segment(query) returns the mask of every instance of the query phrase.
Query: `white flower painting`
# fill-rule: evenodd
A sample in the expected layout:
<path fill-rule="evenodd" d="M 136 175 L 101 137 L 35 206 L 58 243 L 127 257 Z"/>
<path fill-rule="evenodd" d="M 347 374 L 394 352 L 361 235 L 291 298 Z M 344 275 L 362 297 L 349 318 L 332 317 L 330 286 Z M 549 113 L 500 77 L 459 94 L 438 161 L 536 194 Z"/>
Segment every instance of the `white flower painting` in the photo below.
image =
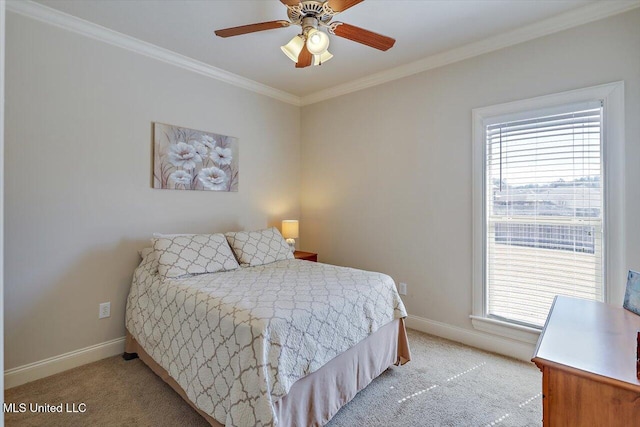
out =
<path fill-rule="evenodd" d="M 198 177 L 204 187 L 208 189 L 215 190 L 222 190 L 224 187 L 227 180 L 227 176 L 225 172 L 217 167 L 211 167 L 209 168 L 204 168 L 198 173 Z"/>
<path fill-rule="evenodd" d="M 184 190 L 197 190 L 234 192 L 238 191 L 238 138 L 158 123 L 154 123 L 154 188 Z"/>

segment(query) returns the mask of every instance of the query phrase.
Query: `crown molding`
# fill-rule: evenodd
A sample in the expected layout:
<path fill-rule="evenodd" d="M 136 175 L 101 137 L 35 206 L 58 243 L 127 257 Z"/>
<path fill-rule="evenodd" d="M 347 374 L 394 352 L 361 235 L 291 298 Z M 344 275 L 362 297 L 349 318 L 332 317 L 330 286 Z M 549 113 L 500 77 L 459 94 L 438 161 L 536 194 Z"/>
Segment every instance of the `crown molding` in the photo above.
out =
<path fill-rule="evenodd" d="M 32 1 L 18 0 L 8 0 L 5 5 L 7 10 L 72 32 L 134 52 L 229 84 L 294 105 L 300 106 L 300 97 L 246 78 L 149 43 L 43 5 Z"/>
<path fill-rule="evenodd" d="M 605 18 L 631 10 L 640 6 L 640 0 L 631 1 L 600 1 L 520 28 L 421 59 L 417 61 L 380 72 L 343 84 L 301 97 L 301 105 L 305 106 L 406 77 L 425 71 L 484 54 L 541 37 L 570 28 Z"/>

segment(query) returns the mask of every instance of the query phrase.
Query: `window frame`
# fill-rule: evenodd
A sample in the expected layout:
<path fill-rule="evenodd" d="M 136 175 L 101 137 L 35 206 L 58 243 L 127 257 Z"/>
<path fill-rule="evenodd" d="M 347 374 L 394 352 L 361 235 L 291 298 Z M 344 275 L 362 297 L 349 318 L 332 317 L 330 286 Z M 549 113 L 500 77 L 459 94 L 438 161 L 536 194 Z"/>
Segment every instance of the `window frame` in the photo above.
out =
<path fill-rule="evenodd" d="M 480 108 L 472 109 L 472 286 L 472 312 L 470 316 L 473 327 L 481 331 L 529 343 L 536 343 L 541 329 L 517 324 L 488 317 L 487 311 L 486 272 L 486 220 L 485 178 L 486 174 L 486 125 L 497 117 L 509 116 L 518 117 L 540 110 L 557 108 L 564 105 L 599 100 L 603 103 L 602 167 L 604 215 L 604 238 L 603 243 L 605 250 L 603 261 L 604 275 L 604 302 L 621 302 L 624 295 L 626 272 L 624 228 L 624 168 L 625 164 L 624 149 L 624 82 L 620 81 L 607 84 Z"/>

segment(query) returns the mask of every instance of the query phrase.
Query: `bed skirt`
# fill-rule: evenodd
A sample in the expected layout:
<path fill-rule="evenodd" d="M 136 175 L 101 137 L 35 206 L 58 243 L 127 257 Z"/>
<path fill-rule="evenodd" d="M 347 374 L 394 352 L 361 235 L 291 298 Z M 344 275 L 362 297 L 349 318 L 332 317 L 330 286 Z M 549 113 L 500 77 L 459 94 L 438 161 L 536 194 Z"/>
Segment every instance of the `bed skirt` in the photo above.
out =
<path fill-rule="evenodd" d="M 347 403 L 361 390 L 390 366 L 407 363 L 411 359 L 404 319 L 397 319 L 381 328 L 350 349 L 336 357 L 316 371 L 300 379 L 293 384 L 288 394 L 278 401 L 276 405 L 277 426 L 323 426 Z M 127 330 L 125 348 L 125 353 L 136 353 L 148 367 L 172 388 L 214 427 L 223 427 L 223 425 L 212 417 L 199 409 L 190 401 L 181 386 L 169 376 L 168 372 L 152 359 Z"/>

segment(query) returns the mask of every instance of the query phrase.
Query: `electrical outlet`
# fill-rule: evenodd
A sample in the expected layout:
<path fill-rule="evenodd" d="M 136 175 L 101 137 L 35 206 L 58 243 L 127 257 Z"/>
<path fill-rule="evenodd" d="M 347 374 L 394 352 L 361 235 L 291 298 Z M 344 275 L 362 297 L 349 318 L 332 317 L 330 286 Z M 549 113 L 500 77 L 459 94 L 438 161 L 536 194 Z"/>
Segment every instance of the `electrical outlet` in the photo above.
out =
<path fill-rule="evenodd" d="M 110 317 L 110 302 L 105 302 L 107 303 L 103 303 L 99 304 L 99 319 L 106 318 Z"/>
<path fill-rule="evenodd" d="M 407 295 L 407 285 L 408 284 L 400 282 L 398 288 L 399 288 L 398 291 L 400 295 Z"/>

